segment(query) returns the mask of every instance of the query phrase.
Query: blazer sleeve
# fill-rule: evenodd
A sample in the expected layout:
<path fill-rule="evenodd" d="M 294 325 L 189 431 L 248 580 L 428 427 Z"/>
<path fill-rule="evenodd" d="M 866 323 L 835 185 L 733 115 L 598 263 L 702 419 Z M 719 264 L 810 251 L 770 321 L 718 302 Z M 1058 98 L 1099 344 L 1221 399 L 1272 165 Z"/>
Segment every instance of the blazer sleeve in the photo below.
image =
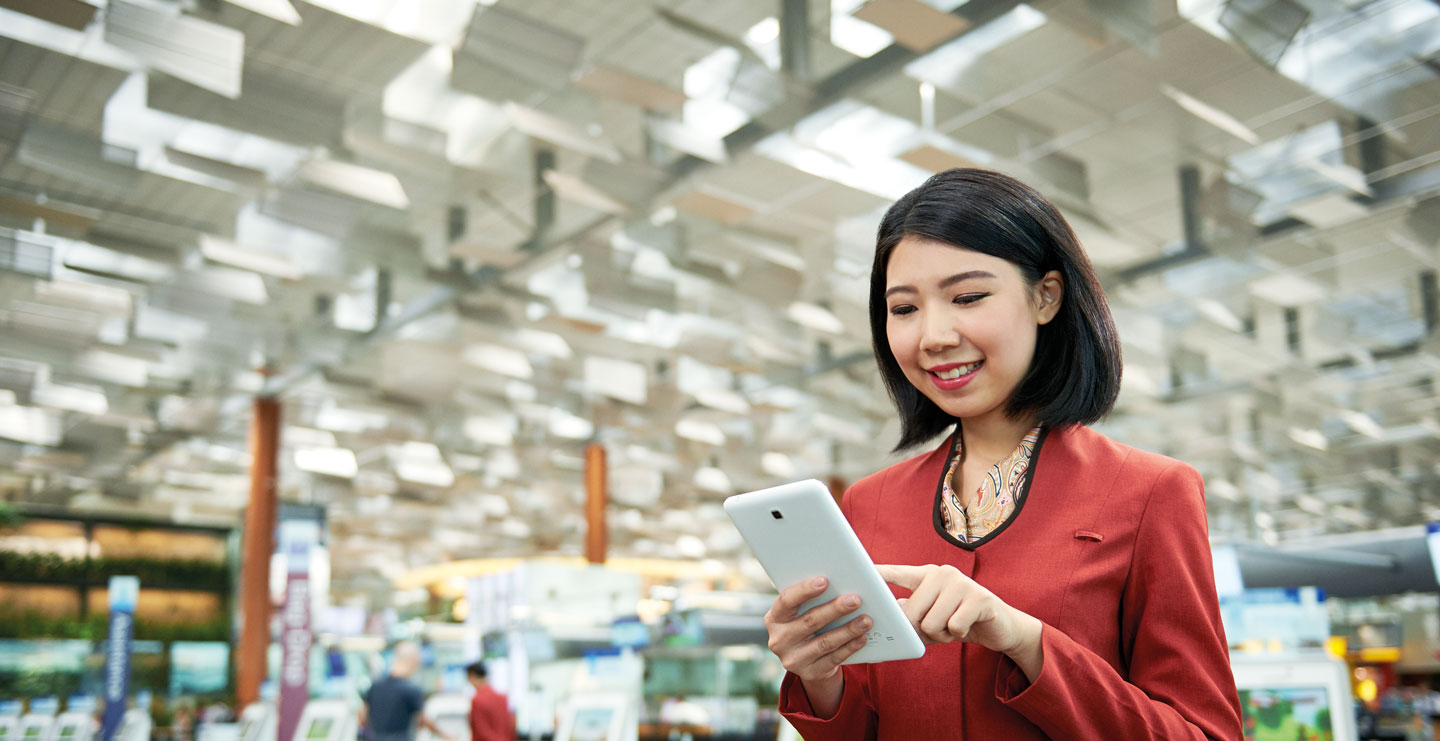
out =
<path fill-rule="evenodd" d="M 876 737 L 878 721 L 868 686 L 868 671 L 860 665 L 846 665 L 841 667 L 845 681 L 841 703 L 834 716 L 825 720 L 816 717 L 803 685 L 798 676 L 787 671 L 782 682 L 779 703 L 780 712 L 806 741 L 855 740 L 873 741 Z M 854 527 L 857 496 L 853 496 L 861 486 L 862 480 L 847 490 L 841 501 L 841 509 L 847 521 Z"/>
<path fill-rule="evenodd" d="M 1173 464 L 1156 479 L 1140 521 L 1121 608 L 1121 642 L 1129 677 L 1120 675 L 1106 660 L 1049 625 L 1042 627 L 1043 666 L 1040 674 L 1032 684 L 1013 662 L 1002 656 L 995 689 L 997 698 L 1055 738 L 1242 739 L 1239 703 L 1220 617 L 1209 547 L 1201 476 L 1187 464 Z"/>

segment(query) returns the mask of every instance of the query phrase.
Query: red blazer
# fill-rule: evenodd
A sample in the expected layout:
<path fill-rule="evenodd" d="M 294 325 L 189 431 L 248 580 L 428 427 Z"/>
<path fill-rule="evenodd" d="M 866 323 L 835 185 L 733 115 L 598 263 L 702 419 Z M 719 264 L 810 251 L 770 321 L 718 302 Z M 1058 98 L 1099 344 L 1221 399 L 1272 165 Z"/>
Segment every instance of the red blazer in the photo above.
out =
<path fill-rule="evenodd" d="M 827 721 L 815 718 L 799 678 L 786 674 L 779 709 L 808 741 L 836 739 L 1054 739 L 1107 741 L 1135 739 L 1242 739 L 1241 716 L 1214 586 L 1201 476 L 1185 463 L 1118 444 L 1087 427 L 1050 430 L 1037 455 L 1030 489 L 1010 526 L 971 552 L 940 537 L 934 517 L 938 483 L 950 443 L 857 481 L 844 495 L 842 509 L 876 564 L 952 564 L 1011 605 L 1042 620 L 1043 670 L 1033 685 L 1008 657 L 970 644 L 931 645 L 919 660 L 844 666 L 845 688 L 839 711 Z"/>

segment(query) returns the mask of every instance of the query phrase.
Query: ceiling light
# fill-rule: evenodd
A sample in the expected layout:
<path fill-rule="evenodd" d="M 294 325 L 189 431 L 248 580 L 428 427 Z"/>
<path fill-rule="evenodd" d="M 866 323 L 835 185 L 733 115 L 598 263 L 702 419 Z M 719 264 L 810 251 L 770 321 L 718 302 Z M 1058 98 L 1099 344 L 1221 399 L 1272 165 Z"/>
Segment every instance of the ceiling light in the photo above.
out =
<path fill-rule="evenodd" d="M 201 253 L 208 260 L 233 267 L 291 280 L 298 280 L 305 275 L 304 271 L 284 256 L 244 248 L 232 242 L 207 234 L 202 234 L 200 238 Z"/>
<path fill-rule="evenodd" d="M 720 469 L 713 466 L 705 466 L 697 469 L 692 482 L 699 488 L 718 493 L 729 494 L 734 492 L 729 477 Z"/>
<path fill-rule="evenodd" d="M 1328 451 L 1328 441 L 1325 435 L 1319 430 L 1307 428 L 1292 427 L 1287 430 L 1289 438 L 1296 443 L 1321 451 Z"/>
<path fill-rule="evenodd" d="M 1223 304 L 1215 300 L 1206 298 L 1197 298 L 1195 302 L 1196 308 L 1201 315 L 1213 322 L 1235 333 L 1243 333 L 1245 323 Z"/>
<path fill-rule="evenodd" d="M 1340 410 L 1338 414 L 1342 421 L 1357 433 L 1369 437 L 1378 439 L 1383 437 L 1384 430 L 1370 415 L 1352 410 Z"/>
<path fill-rule="evenodd" d="M 1167 84 L 1162 86 L 1160 91 L 1184 109 L 1197 117 L 1253 146 L 1258 145 L 1261 140 L 1258 134 L 1228 113 L 1207 104 Z"/>
<path fill-rule="evenodd" d="M 761 461 L 762 470 L 769 475 L 783 479 L 792 479 L 796 474 L 796 469 L 789 456 L 782 453 L 770 451 L 763 454 Z"/>
<path fill-rule="evenodd" d="M 472 440 L 483 445 L 509 446 L 513 444 L 513 440 L 517 425 L 517 420 L 514 415 L 506 414 L 470 416 L 464 423 L 464 432 Z"/>
<path fill-rule="evenodd" d="M 563 409 L 551 408 L 546 424 L 551 435 L 562 438 L 578 440 L 588 440 L 594 436 L 594 426 L 591 421 L 577 416 Z"/>
<path fill-rule="evenodd" d="M 533 378 L 533 369 L 524 353 L 513 348 L 486 343 L 469 346 L 461 355 L 465 361 L 480 368 L 514 378 L 527 380 Z"/>
<path fill-rule="evenodd" d="M 691 440 L 716 446 L 721 446 L 725 444 L 726 436 L 719 426 L 715 424 L 694 419 L 680 419 L 675 426 L 675 431 L 678 436 Z"/>
<path fill-rule="evenodd" d="M 830 42 L 835 46 L 861 58 L 868 58 L 893 43 L 893 36 L 887 31 L 877 26 L 854 17 L 850 14 L 864 4 L 864 0 L 831 0 L 830 27 Z"/>
<path fill-rule="evenodd" d="M 705 406 L 739 415 L 748 415 L 750 411 L 750 405 L 743 396 L 736 392 L 718 388 L 710 388 L 697 391 L 694 395 L 697 402 Z"/>
<path fill-rule="evenodd" d="M 645 403 L 647 396 L 647 374 L 646 367 L 639 363 L 612 358 L 593 356 L 586 358 L 583 366 L 584 384 L 587 391 L 638 405 Z"/>
<path fill-rule="evenodd" d="M 694 535 L 685 534 L 677 537 L 675 544 L 675 548 L 679 555 L 684 558 L 695 560 L 701 559 L 705 557 L 707 550 L 704 542 Z"/>
<path fill-rule="evenodd" d="M 358 472 L 358 463 L 352 450 L 336 447 L 327 448 L 300 448 L 294 452 L 294 462 L 297 468 L 312 473 L 350 479 L 354 478 Z"/>
<path fill-rule="evenodd" d="M 105 415 L 109 410 L 107 397 L 101 388 L 92 386 L 45 384 L 37 385 L 31 392 L 31 400 L 34 405 L 93 415 Z"/>
<path fill-rule="evenodd" d="M 430 443 L 411 441 L 392 447 L 391 454 L 396 475 L 401 480 L 444 488 L 453 485 L 455 479 L 453 472 L 443 459 L 438 448 Z"/>
<path fill-rule="evenodd" d="M 788 308 L 786 313 L 789 318 L 802 326 L 818 331 L 833 334 L 843 334 L 845 329 L 844 325 L 838 317 L 829 310 L 816 304 L 805 302 L 794 302 Z"/>

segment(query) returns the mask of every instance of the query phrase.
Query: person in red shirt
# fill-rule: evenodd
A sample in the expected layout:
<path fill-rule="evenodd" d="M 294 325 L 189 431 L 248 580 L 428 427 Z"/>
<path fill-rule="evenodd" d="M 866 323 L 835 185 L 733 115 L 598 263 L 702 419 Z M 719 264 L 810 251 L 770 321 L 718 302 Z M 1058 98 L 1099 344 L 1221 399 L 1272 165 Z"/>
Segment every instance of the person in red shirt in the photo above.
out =
<path fill-rule="evenodd" d="M 488 683 L 486 667 L 480 661 L 467 667 L 467 679 L 475 689 L 469 714 L 469 723 L 471 731 L 471 741 L 512 741 L 516 738 L 514 715 L 510 712 L 506 696 L 495 691 Z"/>
<path fill-rule="evenodd" d="M 785 588 L 765 615 L 770 647 L 788 671 L 781 687 L 780 711 L 808 741 L 944 739 L 1242 739 L 1241 716 L 1214 584 L 1201 476 L 1194 468 L 1171 458 L 1122 445 L 1087 427 L 1110 412 L 1120 389 L 1121 357 L 1118 335 L 1094 270 L 1064 216 L 1038 192 L 1009 176 L 987 170 L 957 169 L 937 174 L 895 203 L 880 221 L 868 303 L 874 353 L 901 422 L 899 452 L 946 434 L 940 446 L 859 480 L 843 496 L 841 508 L 928 648 L 915 660 L 841 666 L 864 643 L 869 621 L 857 596 L 848 593 L 800 615 L 799 606 L 825 591 L 823 577 Z M 817 629 L 848 616 L 850 621 L 823 634 Z"/>

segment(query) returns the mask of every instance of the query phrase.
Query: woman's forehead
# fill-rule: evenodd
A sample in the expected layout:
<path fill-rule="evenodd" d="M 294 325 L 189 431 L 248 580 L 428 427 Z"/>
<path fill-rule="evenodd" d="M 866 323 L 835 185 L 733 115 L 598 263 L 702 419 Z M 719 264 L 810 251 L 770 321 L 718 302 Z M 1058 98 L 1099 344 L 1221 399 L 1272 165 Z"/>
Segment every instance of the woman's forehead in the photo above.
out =
<path fill-rule="evenodd" d="M 899 280 L 922 279 L 927 277 L 937 281 L 959 272 L 980 271 L 992 274 L 997 278 L 1019 277 L 1019 268 L 1009 261 L 962 246 L 927 238 L 907 236 L 900 241 L 891 253 L 887 262 L 887 283 L 894 284 Z"/>

